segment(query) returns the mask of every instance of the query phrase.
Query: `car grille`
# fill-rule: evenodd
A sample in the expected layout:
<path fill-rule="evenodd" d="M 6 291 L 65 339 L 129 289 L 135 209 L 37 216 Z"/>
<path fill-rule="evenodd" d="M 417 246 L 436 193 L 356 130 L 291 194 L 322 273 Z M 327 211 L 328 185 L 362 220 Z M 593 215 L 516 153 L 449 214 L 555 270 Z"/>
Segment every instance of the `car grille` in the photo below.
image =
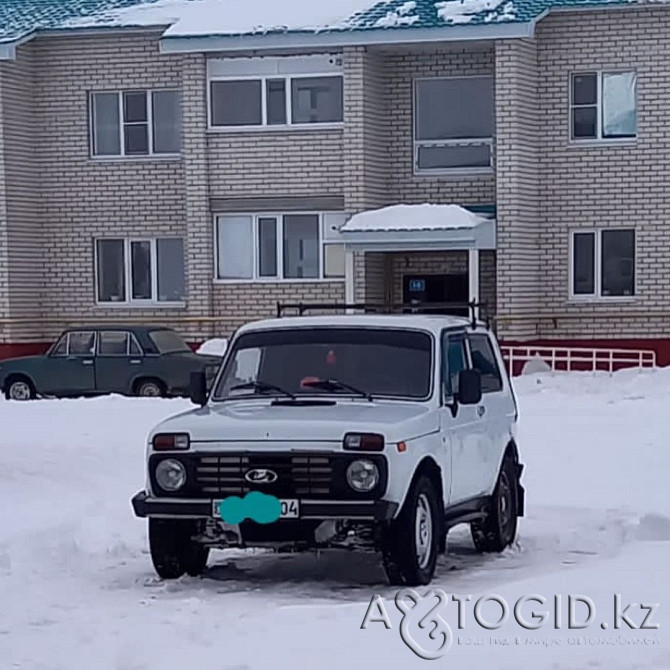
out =
<path fill-rule="evenodd" d="M 332 457 L 324 454 L 227 454 L 223 455 L 202 455 L 197 457 L 195 464 L 195 488 L 206 497 L 223 497 L 231 495 L 244 495 L 251 491 L 261 491 L 281 498 L 300 497 L 327 497 L 332 493 L 333 475 Z M 244 477 L 251 470 L 268 470 L 277 475 L 276 481 L 268 483 L 250 483 Z"/>

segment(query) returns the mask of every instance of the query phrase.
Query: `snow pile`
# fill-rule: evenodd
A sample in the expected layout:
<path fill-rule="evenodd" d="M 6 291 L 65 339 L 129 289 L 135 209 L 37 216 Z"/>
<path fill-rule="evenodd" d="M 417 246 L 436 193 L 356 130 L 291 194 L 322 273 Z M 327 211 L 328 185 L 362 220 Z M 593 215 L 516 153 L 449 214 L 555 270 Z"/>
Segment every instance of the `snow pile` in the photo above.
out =
<path fill-rule="evenodd" d="M 213 338 L 202 343 L 195 353 L 222 357 L 224 356 L 228 346 L 228 340 L 225 338 Z"/>
<path fill-rule="evenodd" d="M 411 14 L 416 8 L 416 2 L 413 0 L 409 0 L 393 11 L 389 11 L 385 16 L 377 20 L 375 27 L 387 28 L 398 27 L 405 25 L 413 25 L 421 18 L 415 14 Z"/>
<path fill-rule="evenodd" d="M 483 217 L 457 205 L 452 204 L 446 205 L 422 204 L 420 205 L 396 205 L 360 213 L 351 217 L 341 229 L 342 232 L 404 231 L 429 230 L 439 230 L 473 228 L 487 220 Z"/>
<path fill-rule="evenodd" d="M 138 0 L 136 4 L 120 9 L 110 9 L 88 16 L 70 20 L 64 27 L 73 28 L 99 26 L 170 26 L 164 35 L 168 37 L 251 34 L 275 31 L 341 29 L 350 27 L 350 19 L 357 14 L 368 10 L 378 3 L 374 0 L 321 0 L 310 2 L 303 0 L 157 0 L 153 2 Z"/>
<path fill-rule="evenodd" d="M 505 0 L 447 0 L 435 3 L 438 13 L 439 18 L 451 25 L 462 24 L 467 24 L 478 15 L 486 11 L 490 12 L 497 9 Z"/>

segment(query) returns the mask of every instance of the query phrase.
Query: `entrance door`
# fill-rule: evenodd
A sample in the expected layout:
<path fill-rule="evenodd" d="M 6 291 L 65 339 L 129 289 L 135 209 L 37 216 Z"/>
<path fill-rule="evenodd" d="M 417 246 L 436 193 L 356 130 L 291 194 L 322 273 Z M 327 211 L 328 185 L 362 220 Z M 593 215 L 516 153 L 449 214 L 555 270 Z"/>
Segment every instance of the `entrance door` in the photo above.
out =
<path fill-rule="evenodd" d="M 448 274 L 404 275 L 403 280 L 403 303 L 410 303 L 416 300 L 422 304 L 439 303 L 467 303 L 469 299 L 469 284 L 467 272 L 459 274 Z M 425 313 L 450 314 L 460 316 L 469 316 L 468 308 L 446 308 L 425 309 Z"/>

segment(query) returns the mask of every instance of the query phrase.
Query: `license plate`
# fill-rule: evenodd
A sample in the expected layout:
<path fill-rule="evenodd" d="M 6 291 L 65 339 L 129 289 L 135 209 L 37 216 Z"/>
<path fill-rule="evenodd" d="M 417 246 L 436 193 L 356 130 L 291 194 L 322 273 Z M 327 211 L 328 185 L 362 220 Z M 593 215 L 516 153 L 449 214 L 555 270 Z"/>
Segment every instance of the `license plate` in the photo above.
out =
<path fill-rule="evenodd" d="M 281 511 L 280 518 L 299 518 L 300 512 L 300 504 L 298 499 L 280 499 Z M 213 500 L 213 506 L 212 513 L 215 518 L 220 518 L 220 508 L 221 500 Z"/>

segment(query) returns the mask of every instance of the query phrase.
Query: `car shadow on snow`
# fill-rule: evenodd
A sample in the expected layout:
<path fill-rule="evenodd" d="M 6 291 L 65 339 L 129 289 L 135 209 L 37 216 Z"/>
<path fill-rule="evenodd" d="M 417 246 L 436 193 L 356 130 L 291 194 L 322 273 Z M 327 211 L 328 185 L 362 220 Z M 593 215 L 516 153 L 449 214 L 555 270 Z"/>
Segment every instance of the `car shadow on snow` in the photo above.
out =
<path fill-rule="evenodd" d="M 381 563 L 381 554 L 374 552 L 335 550 L 326 550 L 321 552 L 291 553 L 258 552 L 254 553 L 235 551 L 213 552 L 210 559 L 210 566 L 201 579 L 206 582 L 215 582 L 217 591 L 227 593 L 253 592 L 261 590 L 266 594 L 281 596 L 293 596 L 297 595 L 339 601 L 359 601 L 362 597 L 368 597 L 371 591 L 392 597 L 398 589 L 388 585 Z M 458 574 L 484 569 L 501 557 L 483 556 L 476 552 L 468 535 L 459 534 L 449 538 L 448 553 L 439 557 L 433 586 L 447 585 Z"/>

